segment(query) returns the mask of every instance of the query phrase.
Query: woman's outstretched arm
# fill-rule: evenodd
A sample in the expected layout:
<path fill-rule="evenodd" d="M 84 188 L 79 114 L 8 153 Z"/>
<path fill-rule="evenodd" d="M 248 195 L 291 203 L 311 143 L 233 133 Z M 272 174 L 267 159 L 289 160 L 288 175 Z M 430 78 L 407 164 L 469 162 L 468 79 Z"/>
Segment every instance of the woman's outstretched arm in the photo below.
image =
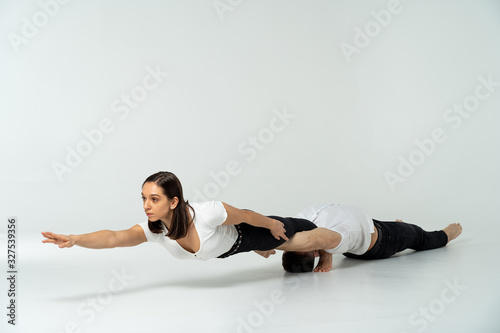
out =
<path fill-rule="evenodd" d="M 103 230 L 81 235 L 62 235 L 49 232 L 42 232 L 42 235 L 46 238 L 41 242 L 46 243 L 51 243 L 57 245 L 61 248 L 69 248 L 75 245 L 82 247 L 96 249 L 101 249 L 119 247 L 128 247 L 135 246 L 147 241 L 147 239 L 141 226 L 136 225 L 128 229 L 119 231 Z"/>

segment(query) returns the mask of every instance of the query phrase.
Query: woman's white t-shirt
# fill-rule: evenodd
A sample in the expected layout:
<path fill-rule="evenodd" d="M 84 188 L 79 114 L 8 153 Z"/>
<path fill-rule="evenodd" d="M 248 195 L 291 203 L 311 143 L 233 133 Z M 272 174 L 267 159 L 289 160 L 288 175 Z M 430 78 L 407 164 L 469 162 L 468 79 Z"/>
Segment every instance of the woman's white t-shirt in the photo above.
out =
<path fill-rule="evenodd" d="M 152 233 L 149 229 L 148 222 L 138 224 L 143 228 L 148 242 L 156 242 L 164 247 L 175 257 L 179 259 L 197 259 L 206 260 L 217 257 L 230 250 L 238 237 L 238 233 L 234 225 L 222 225 L 227 218 L 227 213 L 221 201 L 210 201 L 199 203 L 190 203 L 195 212 L 194 217 L 194 225 L 200 239 L 200 249 L 195 253 L 189 252 L 179 245 L 177 241 L 165 236 L 167 230 L 164 224 L 162 223 L 165 232 L 160 234 Z"/>
<path fill-rule="evenodd" d="M 340 244 L 335 249 L 325 249 L 325 251 L 333 254 L 337 253 L 341 254 L 347 252 L 358 255 L 364 254 L 368 250 L 371 240 L 371 235 L 374 231 L 374 226 L 373 221 L 365 211 L 359 208 L 351 206 L 338 204 L 327 204 L 309 207 L 298 213 L 295 217 L 307 219 L 318 226 L 332 230 L 340 234 L 341 238 Z"/>

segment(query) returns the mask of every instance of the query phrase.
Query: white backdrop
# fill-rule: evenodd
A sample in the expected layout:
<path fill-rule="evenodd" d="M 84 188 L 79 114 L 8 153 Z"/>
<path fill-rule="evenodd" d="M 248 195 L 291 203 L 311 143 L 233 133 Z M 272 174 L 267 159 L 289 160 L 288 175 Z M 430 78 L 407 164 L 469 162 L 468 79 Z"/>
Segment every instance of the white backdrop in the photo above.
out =
<path fill-rule="evenodd" d="M 498 214 L 500 156 L 498 131 L 500 99 L 500 4 L 496 1 L 355 1 L 218 1 L 8 1 L 0 4 L 0 55 L 1 215 L 6 223 L 8 216 L 18 216 L 20 230 L 29 234 L 46 230 L 62 233 L 88 232 L 99 229 L 124 229 L 145 220 L 139 191 L 144 178 L 160 170 L 172 171 L 182 180 L 187 200 L 222 200 L 237 207 L 253 209 L 264 214 L 291 215 L 309 204 L 328 202 L 347 203 L 363 207 L 379 219 L 401 218 L 433 229 L 458 220 L 471 230 L 491 229 Z"/>

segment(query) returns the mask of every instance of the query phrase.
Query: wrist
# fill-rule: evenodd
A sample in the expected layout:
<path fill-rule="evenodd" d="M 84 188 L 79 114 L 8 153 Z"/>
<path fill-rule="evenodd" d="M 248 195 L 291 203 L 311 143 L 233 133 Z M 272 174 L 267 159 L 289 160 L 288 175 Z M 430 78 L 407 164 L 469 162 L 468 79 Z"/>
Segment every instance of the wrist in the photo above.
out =
<path fill-rule="evenodd" d="M 80 237 L 79 235 L 75 235 L 71 234 L 69 235 L 68 236 L 68 237 L 70 240 L 74 245 L 78 245 L 78 240 L 79 242 Z"/>

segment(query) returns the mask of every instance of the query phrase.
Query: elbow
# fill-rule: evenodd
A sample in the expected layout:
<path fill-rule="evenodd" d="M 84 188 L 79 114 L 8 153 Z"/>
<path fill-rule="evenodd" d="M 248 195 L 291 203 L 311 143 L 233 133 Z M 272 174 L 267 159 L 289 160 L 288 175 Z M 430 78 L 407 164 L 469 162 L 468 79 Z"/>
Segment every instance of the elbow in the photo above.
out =
<path fill-rule="evenodd" d="M 316 228 L 314 235 L 310 235 L 309 238 L 311 238 L 310 243 L 310 250 L 320 250 L 334 248 L 338 245 L 340 240 L 338 236 L 341 236 L 336 233 L 330 230 L 323 228 Z"/>
<path fill-rule="evenodd" d="M 323 239 L 323 241 L 321 245 L 321 249 L 333 249 L 335 248 L 340 244 L 341 236 L 333 232 L 329 232 Z"/>
<path fill-rule="evenodd" d="M 241 224 L 242 223 L 246 223 L 252 225 L 253 225 L 253 222 L 254 212 L 247 210 L 241 210 L 242 213 L 239 219 L 239 220 L 236 221 L 235 225 Z"/>

